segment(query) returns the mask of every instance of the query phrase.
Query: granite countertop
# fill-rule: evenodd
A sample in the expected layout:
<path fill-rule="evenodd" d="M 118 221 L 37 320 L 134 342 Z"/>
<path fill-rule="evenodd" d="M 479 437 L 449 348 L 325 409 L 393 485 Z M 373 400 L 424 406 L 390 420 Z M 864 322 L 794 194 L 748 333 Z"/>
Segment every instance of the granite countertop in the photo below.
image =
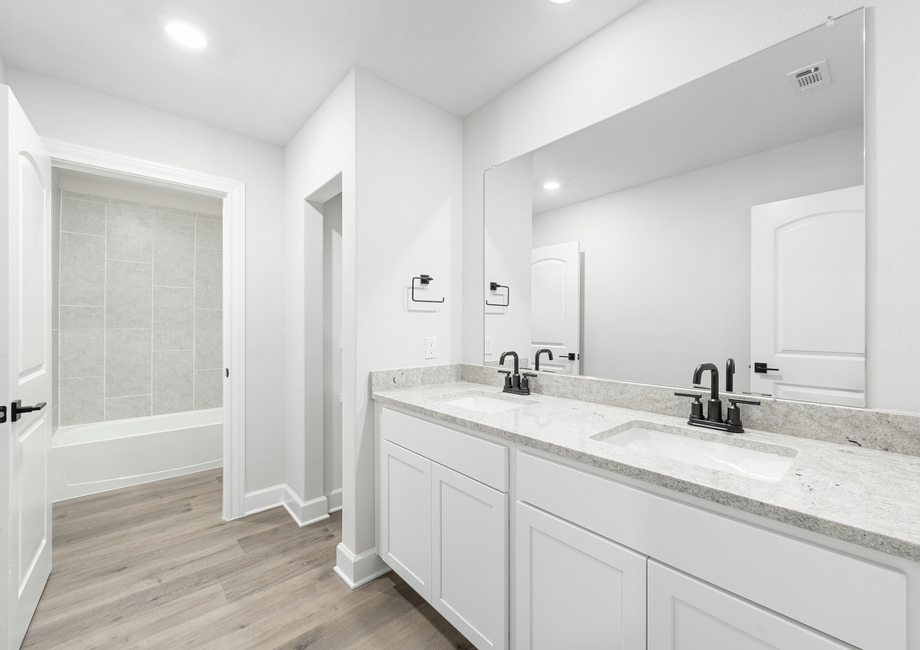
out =
<path fill-rule="evenodd" d="M 742 434 L 729 434 L 688 426 L 685 419 L 537 394 L 524 397 L 502 395 L 501 389 L 465 381 L 373 392 L 376 401 L 676 491 L 920 563 L 920 457 L 852 447 L 778 434 L 748 430 Z M 703 440 L 711 440 L 794 458 L 792 465 L 779 482 L 767 482 L 621 448 L 590 437 L 614 429 L 626 429 L 637 419 L 663 431 L 672 431 Z M 497 395 L 505 399 L 528 403 L 526 407 L 490 415 L 442 403 L 445 399 L 466 395 Z"/>

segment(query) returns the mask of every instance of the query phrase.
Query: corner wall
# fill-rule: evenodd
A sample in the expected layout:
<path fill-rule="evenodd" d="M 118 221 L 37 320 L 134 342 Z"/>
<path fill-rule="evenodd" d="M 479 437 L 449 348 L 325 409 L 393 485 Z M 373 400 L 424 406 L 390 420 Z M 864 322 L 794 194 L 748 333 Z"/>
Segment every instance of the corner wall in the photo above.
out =
<path fill-rule="evenodd" d="M 323 215 L 306 201 L 339 175 L 341 179 L 343 231 L 353 230 L 355 218 L 354 160 L 355 74 L 352 69 L 284 148 L 284 303 L 284 406 L 285 412 L 283 480 L 302 502 L 313 504 L 311 512 L 316 516 L 327 512 L 323 475 L 324 440 L 323 423 Z"/>
<path fill-rule="evenodd" d="M 817 0 L 806 4 L 792 0 L 715 0 L 704 3 L 687 3 L 680 0 L 648 0 L 464 118 L 463 237 L 466 242 L 479 242 L 482 232 L 483 170 L 546 144 L 735 61 L 865 4 L 851 0 Z M 912 0 L 878 0 L 867 4 L 867 301 L 867 401 L 872 408 L 920 413 L 920 395 L 914 369 L 920 365 L 920 286 L 920 191 L 909 175 L 920 166 L 920 124 L 913 118 L 920 110 L 920 74 L 904 74 L 903 63 L 916 61 L 916 33 L 920 26 L 920 4 Z M 483 332 L 479 291 L 468 290 L 464 296 L 463 359 L 471 363 L 481 363 Z M 478 243 L 464 247 L 464 282 L 467 287 L 482 287 L 482 248 Z"/>
<path fill-rule="evenodd" d="M 342 463 L 343 538 L 338 550 L 336 572 L 354 587 L 389 569 L 376 556 L 374 419 L 370 400 L 369 371 L 397 367 L 454 363 L 460 360 L 460 209 L 462 150 L 462 121 L 360 69 L 354 68 L 285 148 L 285 478 L 288 487 L 306 505 L 323 502 L 323 309 L 307 306 L 322 305 L 322 216 L 307 200 L 323 202 L 342 189 L 342 372 L 343 376 Z M 425 297 L 447 299 L 437 307 L 411 304 L 408 299 L 411 278 L 425 272 L 435 278 Z M 437 357 L 426 361 L 424 339 L 436 336 Z M 340 173 L 340 184 L 335 191 L 324 192 Z"/>
<path fill-rule="evenodd" d="M 284 300 L 282 267 L 278 252 L 283 248 L 282 209 L 283 151 L 281 147 L 13 67 L 6 67 L 6 79 L 39 135 L 43 137 L 246 182 L 246 327 L 247 331 L 246 352 L 246 492 L 275 485 L 283 473 L 284 402 L 278 375 L 284 364 L 283 319 Z"/>

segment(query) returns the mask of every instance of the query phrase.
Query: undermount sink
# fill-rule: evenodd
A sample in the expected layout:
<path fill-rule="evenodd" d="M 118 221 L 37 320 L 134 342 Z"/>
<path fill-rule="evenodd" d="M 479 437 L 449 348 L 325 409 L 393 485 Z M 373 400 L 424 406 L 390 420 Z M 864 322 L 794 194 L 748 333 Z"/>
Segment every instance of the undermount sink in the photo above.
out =
<path fill-rule="evenodd" d="M 468 395 L 461 397 L 441 402 L 445 405 L 458 407 L 482 413 L 493 414 L 521 408 L 527 404 L 480 395 Z"/>
<path fill-rule="evenodd" d="M 607 432 L 591 437 L 607 444 L 661 457 L 685 462 L 707 468 L 768 482 L 778 482 L 793 463 L 796 451 L 783 449 L 789 456 L 777 454 L 674 434 L 638 426 L 634 426 L 611 436 Z"/>

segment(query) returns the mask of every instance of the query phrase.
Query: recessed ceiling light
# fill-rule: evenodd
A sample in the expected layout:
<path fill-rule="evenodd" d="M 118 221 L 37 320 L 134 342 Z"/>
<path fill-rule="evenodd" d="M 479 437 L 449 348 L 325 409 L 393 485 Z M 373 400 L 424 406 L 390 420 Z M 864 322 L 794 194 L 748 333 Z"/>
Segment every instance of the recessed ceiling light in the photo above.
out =
<path fill-rule="evenodd" d="M 171 22 L 166 27 L 166 31 L 173 39 L 186 46 L 198 49 L 207 46 L 207 40 L 203 32 L 196 27 L 188 23 L 182 22 Z"/>
<path fill-rule="evenodd" d="M 571 0 L 551 0 L 551 2 L 558 4 L 563 4 L 568 2 Z"/>
<path fill-rule="evenodd" d="M 558 189 L 561 185 L 557 182 L 552 181 L 544 184 L 544 188 L 549 190 L 553 190 Z"/>

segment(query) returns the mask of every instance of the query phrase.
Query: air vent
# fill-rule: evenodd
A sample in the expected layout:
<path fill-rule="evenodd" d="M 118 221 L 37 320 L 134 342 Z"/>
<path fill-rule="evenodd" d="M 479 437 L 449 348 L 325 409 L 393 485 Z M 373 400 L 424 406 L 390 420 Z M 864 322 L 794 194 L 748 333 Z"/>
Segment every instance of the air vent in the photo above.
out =
<path fill-rule="evenodd" d="M 801 69 L 788 73 L 787 76 L 793 88 L 797 94 L 802 94 L 815 88 L 825 86 L 831 84 L 831 79 L 826 59 Z"/>

